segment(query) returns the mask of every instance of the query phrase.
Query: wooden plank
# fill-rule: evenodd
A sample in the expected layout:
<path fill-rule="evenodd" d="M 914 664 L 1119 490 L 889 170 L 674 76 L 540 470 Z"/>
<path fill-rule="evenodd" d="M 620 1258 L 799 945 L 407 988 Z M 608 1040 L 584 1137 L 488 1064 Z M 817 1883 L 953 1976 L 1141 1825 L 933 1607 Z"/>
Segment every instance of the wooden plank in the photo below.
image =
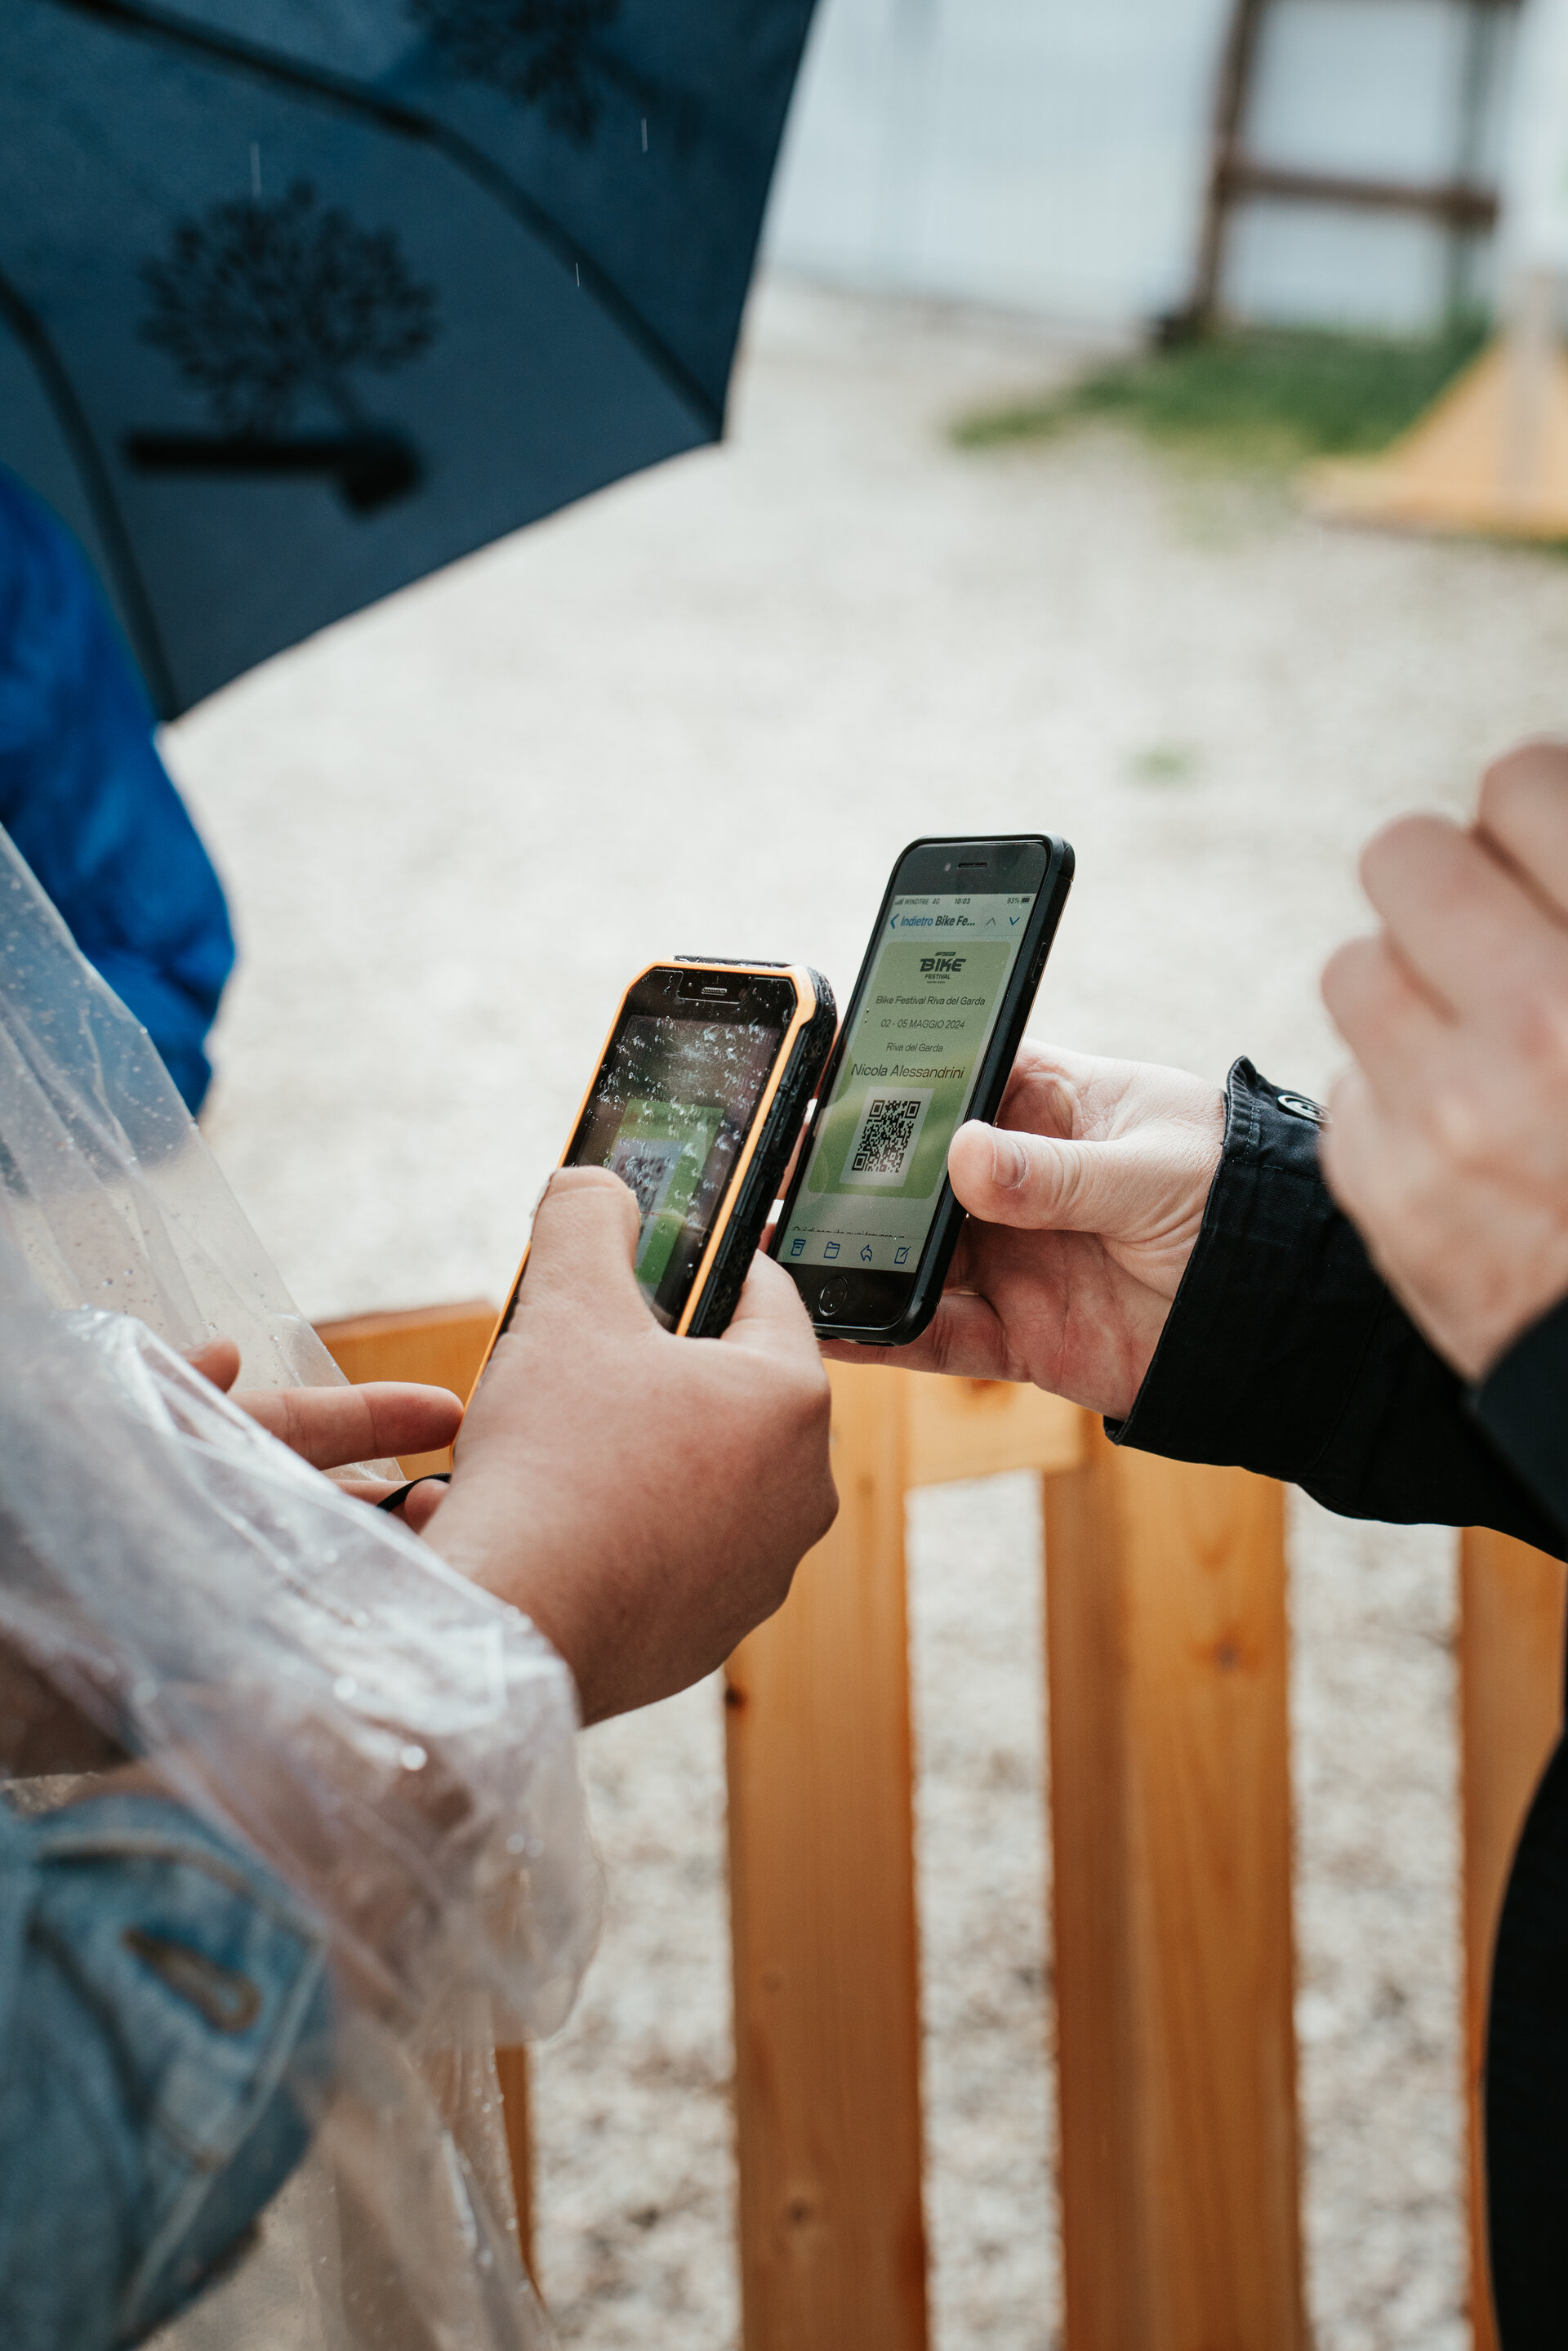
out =
<path fill-rule="evenodd" d="M 1083 1468 L 1045 1482 L 1047 1634 L 1067 2344 L 1085 2351 L 1304 2351 L 1295 2102 L 1282 1496 L 1276 1485 L 1241 1473 L 1116 1452 L 1096 1430 Z"/>
<path fill-rule="evenodd" d="M 448 1305 L 369 1314 L 318 1325 L 318 1334 L 346 1375 L 355 1384 L 381 1380 L 404 1380 L 448 1387 L 466 1400 L 482 1364 L 498 1312 L 488 1301 L 477 1300 Z M 514 2045 L 495 2049 L 523 2258 L 534 2273 L 532 2168 L 526 2048 Z M 404 1458 L 400 1466 L 410 1478 L 450 1467 L 450 1449 Z"/>
<path fill-rule="evenodd" d="M 1127 1865 L 1127 1776 L 1125 1731 L 1122 1549 L 1106 1441 L 1096 1432 L 1078 1471 L 1044 1481 L 1046 1648 L 1054 1960 L 1055 1990 L 1064 2279 L 1068 2351 L 1146 2351 L 1149 2343 L 1147 2217 L 1139 2193 L 1138 2048 L 1135 2032 L 1132 1898 Z"/>
<path fill-rule="evenodd" d="M 835 1529 L 803 1562 L 785 1608 L 744 1643 L 729 1667 L 727 1718 L 743 2334 L 749 2351 L 923 2351 L 927 2341 L 919 2076 L 918 1976 L 903 1528 L 905 1373 L 834 1365 L 835 1466 L 842 1506 Z"/>
<path fill-rule="evenodd" d="M 1231 204 L 1244 197 L 1305 202 L 1377 211 L 1410 212 L 1440 219 L 1452 227 L 1480 232 L 1495 226 L 1501 206 L 1496 190 L 1465 181 L 1413 183 L 1273 165 L 1241 155 L 1227 162 L 1222 171 L 1222 201 Z"/>
<path fill-rule="evenodd" d="M 1488 2268 L 1481 2091 L 1491 1960 L 1503 1890 L 1525 1812 L 1561 1727 L 1567 1581 L 1563 1563 L 1510 1537 L 1473 1528 L 1460 1541 L 1459 1677 L 1467 2073 L 1472 2329 L 1476 2351 L 1497 2351 Z"/>
<path fill-rule="evenodd" d="M 318 1334 L 348 1378 L 356 1384 L 379 1380 L 405 1381 L 445 1386 L 467 1401 L 497 1319 L 497 1309 L 482 1299 L 454 1304 L 369 1314 L 317 1325 Z M 450 1468 L 450 1448 L 406 1458 L 401 1465 L 408 1478 Z"/>
<path fill-rule="evenodd" d="M 1012 1382 L 950 1378 L 929 1374 L 908 1374 L 907 1382 L 907 1475 L 912 1487 L 1030 1468 L 1054 1472 L 1076 1467 L 1082 1458 L 1085 1416 L 1081 1408 L 1032 1386 Z"/>
<path fill-rule="evenodd" d="M 533 2165 L 528 2051 L 524 2045 L 497 2046 L 494 2054 L 503 2101 L 503 2118 L 512 2173 L 521 2255 L 530 2276 L 536 2279 L 534 2225 Z"/>

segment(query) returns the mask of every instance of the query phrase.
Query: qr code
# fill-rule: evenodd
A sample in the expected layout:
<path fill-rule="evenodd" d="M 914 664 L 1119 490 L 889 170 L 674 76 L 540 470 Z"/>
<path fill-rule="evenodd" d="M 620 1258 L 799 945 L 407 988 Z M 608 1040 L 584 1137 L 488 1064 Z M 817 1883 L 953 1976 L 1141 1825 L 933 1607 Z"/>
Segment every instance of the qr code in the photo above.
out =
<path fill-rule="evenodd" d="M 643 1224 L 661 1207 L 681 1153 L 681 1143 L 674 1138 L 618 1141 L 611 1152 L 610 1169 L 631 1189 L 637 1201 Z"/>
<path fill-rule="evenodd" d="M 870 1093 L 849 1148 L 842 1181 L 897 1186 L 906 1179 L 931 1097 L 931 1089 Z"/>

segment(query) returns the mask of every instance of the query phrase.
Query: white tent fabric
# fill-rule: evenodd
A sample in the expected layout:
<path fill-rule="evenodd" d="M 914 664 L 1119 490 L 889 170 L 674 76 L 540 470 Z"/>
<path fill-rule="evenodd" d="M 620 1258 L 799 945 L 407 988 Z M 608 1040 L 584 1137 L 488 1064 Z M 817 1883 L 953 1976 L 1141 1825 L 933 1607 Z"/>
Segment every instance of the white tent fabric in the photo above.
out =
<path fill-rule="evenodd" d="M 1502 246 L 1505 268 L 1511 277 L 1542 271 L 1568 276 L 1568 0 L 1527 0 L 1521 27 L 1511 122 L 1503 175 Z"/>

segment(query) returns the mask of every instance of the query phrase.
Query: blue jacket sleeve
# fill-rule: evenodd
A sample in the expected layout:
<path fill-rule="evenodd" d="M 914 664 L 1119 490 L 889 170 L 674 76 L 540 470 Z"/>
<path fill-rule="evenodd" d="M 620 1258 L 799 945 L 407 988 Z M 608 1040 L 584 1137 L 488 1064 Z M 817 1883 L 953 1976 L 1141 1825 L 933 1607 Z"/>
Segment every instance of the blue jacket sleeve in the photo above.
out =
<path fill-rule="evenodd" d="M 0 819 L 88 958 L 148 1030 L 190 1107 L 197 1108 L 211 1074 L 203 1045 L 235 954 L 223 892 L 199 836 L 157 753 L 151 711 L 83 556 L 64 527 L 12 476 L 0 468 Z"/>
<path fill-rule="evenodd" d="M 0 2298 L 7 2351 L 119 2351 L 166 2321 L 228 2264 L 259 2213 L 302 2156 L 331 2075 L 330 2014 L 322 1929 L 256 1859 L 171 1801 L 128 1794 L 97 1797 L 28 1822 L 0 1802 Z"/>
<path fill-rule="evenodd" d="M 1199 1236 L 1151 1365 L 1127 1419 L 1109 1430 L 1117 1441 L 1175 1458 L 1235 1464 L 1296 1484 L 1340 1515 L 1395 1521 L 1489 1526 L 1559 1556 L 1568 1556 L 1568 1517 L 1560 1521 L 1494 1441 L 1498 1423 L 1421 1336 L 1375 1270 L 1355 1228 L 1332 1200 L 1318 1168 L 1316 1105 L 1275 1088 L 1241 1059 L 1228 1078 L 1226 1135 Z"/>

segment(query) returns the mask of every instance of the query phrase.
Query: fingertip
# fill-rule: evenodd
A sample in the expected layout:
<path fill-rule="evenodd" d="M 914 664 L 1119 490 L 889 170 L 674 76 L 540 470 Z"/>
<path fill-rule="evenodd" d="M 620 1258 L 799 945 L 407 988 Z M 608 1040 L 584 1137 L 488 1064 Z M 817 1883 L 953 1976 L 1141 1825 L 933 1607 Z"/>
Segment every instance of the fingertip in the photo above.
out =
<path fill-rule="evenodd" d="M 817 1360 L 817 1345 L 811 1321 L 795 1283 L 784 1268 L 759 1252 L 754 1254 L 732 1316 L 715 1343 L 744 1347 L 759 1343 L 770 1351 L 784 1347 Z"/>
<path fill-rule="evenodd" d="M 1521 792 L 1532 793 L 1540 789 L 1568 790 L 1568 742 L 1550 737 L 1535 737 L 1518 743 L 1491 762 L 1483 772 L 1478 798 L 1478 817 L 1483 827 L 1501 804 L 1511 800 Z"/>
<path fill-rule="evenodd" d="M 194 1371 L 220 1391 L 225 1393 L 232 1389 L 239 1374 L 241 1364 L 241 1351 L 236 1342 L 230 1337 L 219 1335 L 187 1352 L 185 1359 Z"/>
<path fill-rule="evenodd" d="M 560 1204 L 600 1195 L 621 1202 L 633 1219 L 639 1218 L 635 1196 L 622 1178 L 607 1166 L 562 1166 L 554 1171 L 546 1185 L 540 1202 L 540 1210 L 553 1204 Z"/>
<path fill-rule="evenodd" d="M 1417 810 L 1397 817 L 1374 833 L 1361 853 L 1358 869 L 1363 887 L 1381 912 L 1380 893 L 1407 875 L 1409 869 L 1425 860 L 1429 872 L 1432 856 L 1462 846 L 1469 838 L 1463 828 L 1444 814 Z"/>
<path fill-rule="evenodd" d="M 605 1231 L 607 1221 L 625 1251 L 628 1267 L 634 1261 L 641 1228 L 637 1200 L 629 1186 L 609 1169 L 600 1166 L 560 1167 L 552 1176 L 535 1210 L 531 1260 L 535 1252 L 552 1253 L 558 1242 Z"/>
<path fill-rule="evenodd" d="M 1361 959 L 1362 952 L 1371 942 L 1364 937 L 1341 943 L 1325 959 L 1319 976 L 1319 995 L 1332 1019 L 1337 1019 L 1347 983 Z"/>
<path fill-rule="evenodd" d="M 1027 1165 L 1024 1151 L 1014 1136 L 978 1121 L 968 1121 L 955 1134 L 949 1150 L 949 1175 L 956 1198 L 971 1213 L 981 1214 L 1000 1196 L 1017 1192 L 1023 1180 Z"/>
<path fill-rule="evenodd" d="M 628 1189 L 621 1178 L 607 1166 L 596 1165 L 568 1165 L 556 1167 L 546 1182 L 544 1196 L 547 1197 L 558 1193 L 609 1189 L 623 1193 Z"/>
<path fill-rule="evenodd" d="M 722 1337 L 728 1338 L 739 1323 L 759 1317 L 776 1321 L 782 1317 L 792 1320 L 805 1316 L 805 1308 L 794 1281 L 784 1267 L 759 1249 L 753 1255 L 732 1319 Z"/>

